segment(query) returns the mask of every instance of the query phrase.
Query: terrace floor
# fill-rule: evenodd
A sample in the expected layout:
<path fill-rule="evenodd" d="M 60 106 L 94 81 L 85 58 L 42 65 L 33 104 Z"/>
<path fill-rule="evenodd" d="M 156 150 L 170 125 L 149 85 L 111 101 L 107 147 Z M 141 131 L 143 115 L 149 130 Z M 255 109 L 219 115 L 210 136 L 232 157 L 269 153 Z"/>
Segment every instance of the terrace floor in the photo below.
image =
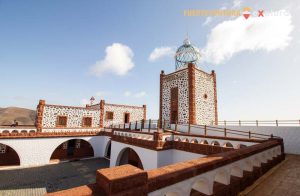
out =
<path fill-rule="evenodd" d="M 286 155 L 286 160 L 274 168 L 272 169 L 259 179 L 251 186 L 241 193 L 240 195 L 245 196 L 300 196 L 300 155 Z"/>
<path fill-rule="evenodd" d="M 96 169 L 102 168 L 109 167 L 109 161 L 103 158 L 97 158 L 95 159 L 89 159 L 73 162 L 68 162 L 57 164 L 52 164 L 44 166 L 27 168 L 15 169 L 0 170 L 0 196 L 40 196 L 48 193 L 71 188 L 83 185 L 94 183 L 96 179 Z"/>

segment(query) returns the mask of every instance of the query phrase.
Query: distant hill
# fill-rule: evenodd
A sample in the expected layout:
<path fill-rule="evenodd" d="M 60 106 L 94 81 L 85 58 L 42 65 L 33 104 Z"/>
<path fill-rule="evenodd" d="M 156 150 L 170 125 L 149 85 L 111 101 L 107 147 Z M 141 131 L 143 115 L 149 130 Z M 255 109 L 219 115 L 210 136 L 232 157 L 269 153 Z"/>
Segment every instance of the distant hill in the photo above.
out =
<path fill-rule="evenodd" d="M 19 124 L 20 125 L 34 125 L 36 116 L 36 112 L 33 110 L 23 108 L 13 107 L 9 107 L 5 108 L 0 108 L 0 125 L 11 125 L 14 121 L 15 119 Z"/>

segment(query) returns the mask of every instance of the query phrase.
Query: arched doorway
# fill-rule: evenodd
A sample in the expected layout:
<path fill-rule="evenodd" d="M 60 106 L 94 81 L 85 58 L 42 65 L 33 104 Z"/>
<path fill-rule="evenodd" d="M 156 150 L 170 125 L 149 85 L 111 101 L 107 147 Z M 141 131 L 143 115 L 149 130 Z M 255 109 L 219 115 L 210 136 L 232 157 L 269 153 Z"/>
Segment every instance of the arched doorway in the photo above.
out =
<path fill-rule="evenodd" d="M 141 161 L 137 153 L 131 148 L 125 148 L 120 152 L 118 156 L 116 165 L 118 166 L 126 164 L 130 164 L 141 169 L 143 169 L 143 166 Z"/>
<path fill-rule="evenodd" d="M 109 140 L 106 146 L 105 155 L 104 154 L 105 158 L 110 159 L 111 153 L 111 140 Z"/>
<path fill-rule="evenodd" d="M 17 153 L 14 149 L 7 145 L 3 144 L 0 143 L 0 166 L 9 166 L 20 165 L 20 159 Z"/>
<path fill-rule="evenodd" d="M 94 152 L 93 148 L 90 144 L 90 143 L 84 140 L 80 139 L 72 139 L 65 142 L 58 146 L 52 154 L 50 160 L 71 160 L 75 159 L 92 157 L 94 156 Z"/>

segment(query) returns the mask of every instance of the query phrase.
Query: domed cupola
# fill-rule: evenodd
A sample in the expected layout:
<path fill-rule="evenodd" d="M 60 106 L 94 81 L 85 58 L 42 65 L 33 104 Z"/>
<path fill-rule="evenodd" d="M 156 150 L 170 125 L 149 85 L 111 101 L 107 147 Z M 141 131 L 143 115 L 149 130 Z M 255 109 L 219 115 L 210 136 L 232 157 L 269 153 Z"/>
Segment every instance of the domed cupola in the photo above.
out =
<path fill-rule="evenodd" d="M 187 38 L 186 38 L 183 43 L 183 45 L 178 48 L 175 55 L 175 66 L 176 70 L 179 70 L 187 67 L 189 63 L 192 63 L 198 66 L 200 59 L 201 56 L 200 53 L 199 49 L 195 46 L 191 44 L 190 40 Z"/>

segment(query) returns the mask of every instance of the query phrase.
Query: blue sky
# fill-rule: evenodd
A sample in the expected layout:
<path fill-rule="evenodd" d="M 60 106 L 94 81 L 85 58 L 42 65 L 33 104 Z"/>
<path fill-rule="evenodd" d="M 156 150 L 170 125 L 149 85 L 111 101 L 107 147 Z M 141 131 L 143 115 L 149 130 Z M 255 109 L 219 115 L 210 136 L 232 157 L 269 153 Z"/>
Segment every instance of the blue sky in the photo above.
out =
<path fill-rule="evenodd" d="M 109 103 L 132 104 L 137 105 L 148 104 L 148 117 L 157 118 L 159 101 L 159 74 L 161 69 L 168 73 L 174 71 L 175 67 L 174 60 L 171 55 L 163 55 L 153 61 L 149 61 L 149 56 L 155 48 L 165 47 L 171 50 L 180 46 L 188 33 L 192 43 L 203 49 L 203 61 L 199 67 L 207 71 L 216 70 L 220 119 L 300 119 L 299 64 L 300 60 L 297 53 L 300 49 L 299 34 L 299 15 L 300 7 L 291 0 L 283 2 L 279 1 L 265 2 L 251 0 L 246 2 L 240 0 L 228 1 L 206 0 L 197 1 L 193 0 L 143 1 L 81 1 L 77 0 L 35 1 L 18 1 L 0 0 L 0 56 L 1 80 L 0 107 L 15 106 L 35 109 L 39 99 L 45 99 L 47 103 L 69 105 L 81 105 L 93 95 L 97 100 L 104 99 Z M 218 30 L 225 27 L 227 21 L 232 21 L 232 33 L 241 28 L 236 18 L 224 17 L 211 18 L 203 17 L 185 17 L 182 12 L 186 9 L 241 9 L 245 6 L 251 6 L 254 10 L 261 9 L 268 11 L 285 10 L 291 14 L 291 22 L 287 27 L 294 27 L 289 31 L 272 37 L 266 26 L 273 27 L 272 19 L 260 25 L 252 21 L 255 28 L 252 36 L 250 31 L 245 36 L 245 40 L 255 40 L 243 46 L 236 40 L 226 44 L 232 47 L 228 56 L 228 48 L 223 49 L 224 59 L 213 56 L 219 47 L 215 48 L 215 40 L 222 39 L 217 43 L 222 43 L 227 37 L 218 36 Z M 121 74 L 117 74 L 115 69 L 97 75 L 91 72 L 91 67 L 108 63 L 106 49 L 116 43 L 131 54 L 130 62 L 133 67 Z M 271 49 L 268 43 L 260 42 L 264 35 L 256 36 L 262 30 L 267 29 L 265 37 L 272 43 L 285 38 L 282 34 L 289 37 L 290 41 L 281 41 Z M 283 19 L 281 25 L 285 25 L 287 20 Z M 211 55 L 210 59 L 205 57 Z"/>

